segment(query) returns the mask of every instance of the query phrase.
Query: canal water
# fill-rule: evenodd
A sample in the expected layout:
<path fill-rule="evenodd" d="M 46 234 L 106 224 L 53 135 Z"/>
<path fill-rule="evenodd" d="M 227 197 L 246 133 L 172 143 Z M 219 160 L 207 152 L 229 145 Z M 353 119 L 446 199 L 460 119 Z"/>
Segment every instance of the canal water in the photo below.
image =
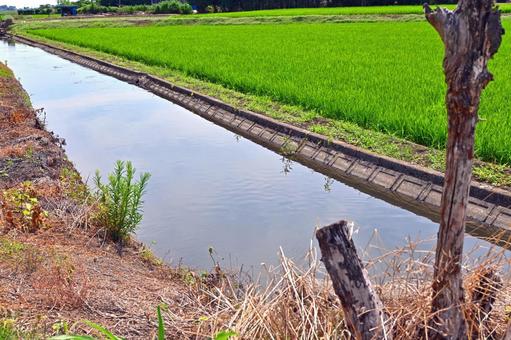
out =
<path fill-rule="evenodd" d="M 136 87 L 72 63 L 38 49 L 21 44 L 11 45 L 3 41 L 0 45 L 0 60 L 7 62 L 31 97 L 34 108 L 45 108 L 47 127 L 66 140 L 66 153 L 85 179 L 92 177 L 97 168 L 103 175 L 111 171 L 116 160 L 131 160 L 137 169 L 152 174 L 145 198 L 144 215 L 137 237 L 169 262 L 204 269 L 211 268 L 210 246 L 214 249 L 214 257 L 225 267 L 259 268 L 260 263 L 277 263 L 280 246 L 288 256 L 299 258 L 306 254 L 313 238 L 315 228 L 342 219 L 353 220 L 358 231 L 354 237 L 356 244 L 374 256 L 384 249 L 391 249 L 405 245 L 408 238 L 413 240 L 433 238 L 438 225 L 425 218 L 370 196 L 340 182 L 334 181 L 295 162 L 286 161 L 279 155 L 207 121 L 181 107 Z M 467 237 L 468 249 L 480 241 Z"/>

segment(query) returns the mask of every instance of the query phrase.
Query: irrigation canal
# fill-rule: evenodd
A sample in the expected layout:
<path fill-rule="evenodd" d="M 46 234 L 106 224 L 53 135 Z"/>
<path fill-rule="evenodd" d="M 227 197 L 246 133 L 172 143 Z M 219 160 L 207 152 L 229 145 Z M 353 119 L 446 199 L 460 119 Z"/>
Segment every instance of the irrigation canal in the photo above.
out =
<path fill-rule="evenodd" d="M 212 263 L 208 249 L 212 247 L 224 267 L 259 267 L 260 263 L 275 263 L 280 245 L 288 256 L 299 257 L 305 254 L 311 243 L 315 227 L 346 219 L 354 221 L 358 230 L 354 237 L 356 243 L 371 255 L 404 245 L 408 240 L 429 239 L 436 235 L 437 225 L 428 219 L 370 196 L 342 183 L 331 179 L 222 128 L 172 103 L 137 87 L 70 62 L 36 48 L 3 41 L 0 45 L 0 60 L 7 62 L 31 97 L 34 108 L 45 108 L 48 129 L 65 138 L 67 155 L 85 179 L 91 177 L 98 168 L 103 175 L 111 171 L 116 160 L 131 160 L 139 171 L 146 171 L 152 174 L 145 199 L 145 216 L 136 237 L 151 247 L 157 254 L 174 264 L 180 263 L 196 268 L 209 268 Z M 485 242 L 467 235 L 466 250 L 476 246 L 487 247 Z"/>

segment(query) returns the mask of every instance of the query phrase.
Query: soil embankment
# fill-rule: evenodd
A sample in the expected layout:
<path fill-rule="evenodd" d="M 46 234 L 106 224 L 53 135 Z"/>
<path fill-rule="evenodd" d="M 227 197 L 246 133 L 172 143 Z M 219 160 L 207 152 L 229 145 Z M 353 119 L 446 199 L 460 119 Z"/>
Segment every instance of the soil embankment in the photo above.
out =
<path fill-rule="evenodd" d="M 44 129 L 44 123 L 30 104 L 29 98 L 6 65 L 0 65 L 0 338 L 8 324 L 15 337 L 25 338 L 30 333 L 40 334 L 41 338 L 60 333 L 77 321 L 85 319 L 102 324 L 116 334 L 131 339 L 149 339 L 156 331 L 156 306 L 165 302 L 176 313 L 186 313 L 193 289 L 182 280 L 182 275 L 163 265 L 144 248 L 136 244 L 129 246 L 120 257 L 115 246 L 103 238 L 101 228 L 91 223 L 91 205 L 84 203 L 83 197 L 88 192 L 62 150 L 63 141 Z M 69 332 L 82 333 L 91 330 L 79 322 Z"/>

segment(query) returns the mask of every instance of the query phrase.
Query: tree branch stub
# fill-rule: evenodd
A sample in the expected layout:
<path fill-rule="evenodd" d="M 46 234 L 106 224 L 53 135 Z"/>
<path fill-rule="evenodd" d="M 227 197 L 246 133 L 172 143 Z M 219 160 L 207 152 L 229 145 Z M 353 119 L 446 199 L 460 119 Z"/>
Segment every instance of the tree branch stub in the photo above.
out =
<path fill-rule="evenodd" d="M 382 304 L 377 294 L 374 290 L 357 252 L 349 231 L 347 221 L 341 221 L 319 229 L 316 233 L 322 255 L 322 260 L 332 280 L 335 292 L 340 298 L 347 326 L 356 339 L 365 340 L 391 338 L 390 334 L 386 333 L 384 327 L 385 315 Z"/>

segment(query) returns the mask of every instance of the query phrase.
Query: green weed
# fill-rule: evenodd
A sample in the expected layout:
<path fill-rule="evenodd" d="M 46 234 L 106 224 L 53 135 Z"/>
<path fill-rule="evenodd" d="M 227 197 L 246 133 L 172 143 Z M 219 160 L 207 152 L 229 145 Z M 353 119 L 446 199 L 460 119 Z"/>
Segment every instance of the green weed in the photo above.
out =
<path fill-rule="evenodd" d="M 26 249 L 26 245 L 22 243 L 14 240 L 4 239 L 0 239 L 0 258 L 4 261 L 7 259 L 16 259 L 20 257 Z"/>
<path fill-rule="evenodd" d="M 34 331 L 29 332 L 20 330 L 16 327 L 16 321 L 12 319 L 0 319 L 0 340 L 21 340 L 19 339 L 27 340 L 41 340 L 44 338 L 40 336 Z"/>
<path fill-rule="evenodd" d="M 82 322 L 99 333 L 104 339 L 111 340 L 126 340 L 123 338 L 115 335 L 110 331 L 101 325 L 87 320 L 83 320 Z M 60 335 L 49 338 L 49 340 L 94 340 L 97 338 L 87 335 Z M 161 306 L 157 306 L 158 330 L 158 340 L 165 340 L 165 331 L 164 324 L 161 312 Z M 219 338 L 218 340 L 227 339 L 229 338 Z"/>
<path fill-rule="evenodd" d="M 31 182 L 25 182 L 19 187 L 13 188 L 3 191 L 3 195 L 5 202 L 5 207 L 7 210 L 7 221 L 14 226 L 19 225 L 26 231 L 34 231 L 40 228 L 44 227 L 45 220 L 48 216 L 48 212 L 42 208 L 37 198 L 34 194 L 34 190 Z"/>
<path fill-rule="evenodd" d="M 126 340 L 113 334 L 108 330 L 104 327 L 99 324 L 87 320 L 81 321 L 102 335 L 102 338 L 109 340 Z M 87 335 L 60 335 L 49 338 L 49 340 L 94 340 L 97 338 Z"/>
<path fill-rule="evenodd" d="M 83 320 L 82 322 L 99 333 L 104 339 L 111 340 L 126 340 L 123 338 L 115 335 L 110 331 L 101 325 L 87 320 Z M 157 340 L 165 340 L 165 330 L 164 321 L 162 315 L 162 310 L 169 307 L 165 305 L 157 306 L 157 313 L 158 327 Z M 85 335 L 60 335 L 49 338 L 48 340 L 97 340 L 93 336 Z M 216 333 L 212 340 L 228 340 L 232 337 L 237 335 L 237 333 L 233 331 L 229 330 L 224 330 Z M 0 336 L 2 335 L 2 329 L 0 326 Z M 5 339 L 1 337 L 0 337 L 0 339 Z"/>
<path fill-rule="evenodd" d="M 108 177 L 108 182 L 104 185 L 99 171 L 97 171 L 94 180 L 101 205 L 100 220 L 107 228 L 115 240 L 124 241 L 137 227 L 142 219 L 142 208 L 143 204 L 142 197 L 145 191 L 150 175 L 149 173 L 142 173 L 138 181 L 134 181 L 135 169 L 130 162 L 117 161 L 113 172 Z"/>
<path fill-rule="evenodd" d="M 237 335 L 237 333 L 233 331 L 227 330 L 228 331 L 223 331 L 219 332 L 214 336 L 213 340 L 228 340 L 232 337 Z"/>
<path fill-rule="evenodd" d="M 0 78 L 9 78 L 13 77 L 13 75 L 11 71 L 8 68 L 4 67 L 0 67 Z"/>
<path fill-rule="evenodd" d="M 154 253 L 148 248 L 144 246 L 141 251 L 140 253 L 140 257 L 146 262 L 152 265 L 156 266 L 160 266 L 164 263 L 163 262 L 161 259 L 154 255 Z"/>

